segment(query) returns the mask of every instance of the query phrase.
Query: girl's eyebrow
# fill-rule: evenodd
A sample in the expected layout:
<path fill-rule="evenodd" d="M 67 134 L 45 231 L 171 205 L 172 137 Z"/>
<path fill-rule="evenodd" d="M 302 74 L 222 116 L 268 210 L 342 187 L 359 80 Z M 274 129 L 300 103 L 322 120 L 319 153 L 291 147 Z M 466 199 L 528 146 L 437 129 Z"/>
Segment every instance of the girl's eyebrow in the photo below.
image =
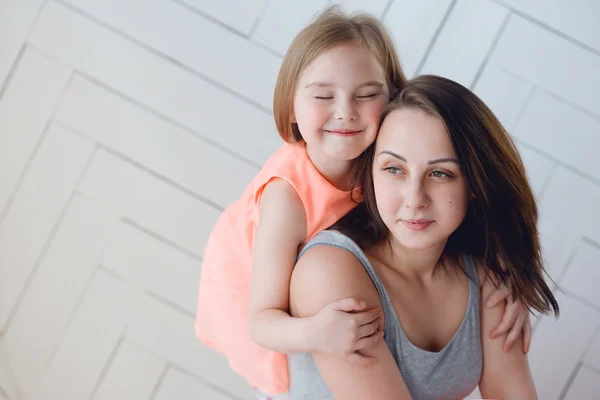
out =
<path fill-rule="evenodd" d="M 315 81 L 306 85 L 305 88 L 308 88 L 313 86 L 320 87 L 327 87 L 334 86 L 333 83 L 320 81 Z M 378 81 L 368 81 L 358 86 L 359 87 L 372 86 L 380 88 L 383 88 L 384 84 Z"/>
<path fill-rule="evenodd" d="M 459 161 L 455 158 L 449 157 L 445 157 L 447 158 L 441 158 L 428 161 L 427 164 L 430 165 L 434 164 L 441 163 L 451 162 L 460 165 Z M 387 154 L 399 159 L 405 162 L 407 162 L 406 158 L 394 152 L 388 150 L 384 150 L 377 154 L 379 155 L 386 154 Z"/>

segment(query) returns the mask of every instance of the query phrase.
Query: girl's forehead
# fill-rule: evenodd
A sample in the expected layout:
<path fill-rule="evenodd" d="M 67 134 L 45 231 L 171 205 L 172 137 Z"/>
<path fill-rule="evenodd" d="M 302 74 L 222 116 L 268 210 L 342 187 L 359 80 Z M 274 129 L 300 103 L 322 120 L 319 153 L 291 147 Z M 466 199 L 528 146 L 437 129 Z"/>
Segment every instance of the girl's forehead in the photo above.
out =
<path fill-rule="evenodd" d="M 322 52 L 304 68 L 299 80 L 303 82 L 316 80 L 328 82 L 344 81 L 350 77 L 368 77 L 375 79 L 383 80 L 384 76 L 384 71 L 373 51 L 367 47 L 362 45 L 346 43 L 334 46 L 331 48 Z"/>

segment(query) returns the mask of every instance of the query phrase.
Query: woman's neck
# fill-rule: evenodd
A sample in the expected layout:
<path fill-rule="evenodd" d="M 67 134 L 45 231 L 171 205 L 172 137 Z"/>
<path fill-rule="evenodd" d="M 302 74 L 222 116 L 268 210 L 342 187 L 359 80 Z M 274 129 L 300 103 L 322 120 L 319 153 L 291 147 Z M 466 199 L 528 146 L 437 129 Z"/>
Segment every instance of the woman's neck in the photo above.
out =
<path fill-rule="evenodd" d="M 429 248 L 416 250 L 412 249 L 408 249 L 400 244 L 392 237 L 390 241 L 386 240 L 377 245 L 373 248 L 375 257 L 407 279 L 422 282 L 429 282 L 439 270 L 439 265 L 446 243 L 444 242 Z"/>
<path fill-rule="evenodd" d="M 320 152 L 312 150 L 308 145 L 306 149 L 309 158 L 319 173 L 330 183 L 335 187 L 341 190 L 347 191 L 352 189 L 352 180 L 355 164 L 353 160 L 334 160 Z"/>

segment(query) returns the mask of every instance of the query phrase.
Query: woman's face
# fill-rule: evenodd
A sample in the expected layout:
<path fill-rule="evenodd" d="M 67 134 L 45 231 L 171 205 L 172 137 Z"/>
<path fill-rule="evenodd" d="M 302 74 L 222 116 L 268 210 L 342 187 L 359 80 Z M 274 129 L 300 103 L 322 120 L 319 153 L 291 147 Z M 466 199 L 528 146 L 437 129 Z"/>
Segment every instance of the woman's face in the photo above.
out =
<path fill-rule="evenodd" d="M 444 124 L 441 119 L 427 114 L 415 108 L 407 108 L 390 112 L 382 124 L 376 143 L 372 174 L 377 207 L 383 221 L 396 241 L 403 247 L 410 249 L 421 250 L 445 243 L 447 239 L 461 224 L 467 212 L 470 195 L 468 187 Z"/>

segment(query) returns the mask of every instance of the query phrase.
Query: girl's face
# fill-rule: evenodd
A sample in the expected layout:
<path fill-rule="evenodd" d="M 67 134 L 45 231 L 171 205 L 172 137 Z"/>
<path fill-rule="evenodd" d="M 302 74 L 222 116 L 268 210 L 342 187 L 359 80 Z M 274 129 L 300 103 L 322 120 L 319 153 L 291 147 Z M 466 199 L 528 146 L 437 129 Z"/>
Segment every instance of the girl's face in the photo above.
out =
<path fill-rule="evenodd" d="M 405 108 L 391 112 L 385 119 L 380 130 L 376 145 L 372 174 L 377 207 L 383 221 L 388 228 L 394 241 L 404 248 L 421 250 L 444 244 L 448 237 L 459 227 L 466 215 L 470 198 L 470 193 L 445 126 L 441 119 L 429 115 L 418 109 Z"/>
<path fill-rule="evenodd" d="M 354 44 L 345 44 L 336 46 L 318 56 L 303 72 L 298 82 L 294 100 L 294 119 L 304 140 L 313 153 L 333 160 L 348 161 L 356 158 L 375 140 L 381 111 L 388 101 L 388 92 L 384 72 L 372 51 L 365 47 Z"/>

